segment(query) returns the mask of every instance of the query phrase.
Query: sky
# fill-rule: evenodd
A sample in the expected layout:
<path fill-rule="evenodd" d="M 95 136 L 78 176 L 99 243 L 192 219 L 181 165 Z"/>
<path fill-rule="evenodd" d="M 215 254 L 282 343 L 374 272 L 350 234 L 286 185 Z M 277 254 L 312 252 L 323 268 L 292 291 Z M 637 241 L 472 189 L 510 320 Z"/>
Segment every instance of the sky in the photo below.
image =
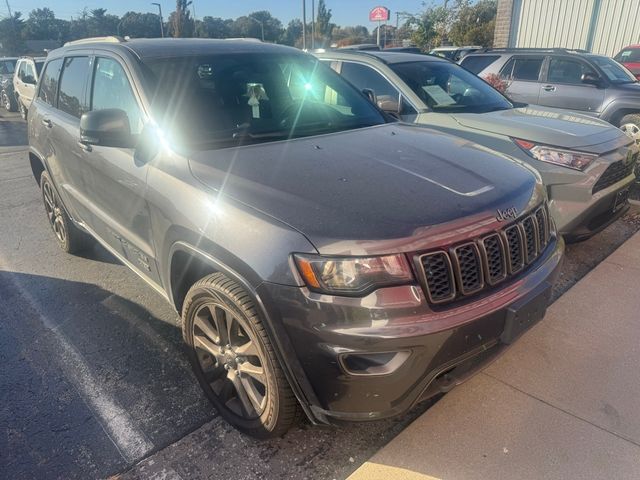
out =
<path fill-rule="evenodd" d="M 196 19 L 206 15 L 225 18 L 234 18 L 259 10 L 267 10 L 282 21 L 285 26 L 292 18 L 302 18 L 302 0 L 296 0 L 194 0 Z M 21 11 L 24 19 L 32 9 L 46 7 L 52 9 L 59 18 L 68 19 L 79 14 L 85 6 L 88 10 L 96 8 L 106 8 L 109 13 L 121 15 L 127 11 L 157 11 L 155 6 L 151 5 L 151 0 L 8 0 L 13 11 Z M 368 21 L 368 13 L 374 6 L 385 6 L 391 10 L 391 22 L 395 24 L 396 12 L 416 13 L 424 9 L 423 3 L 429 5 L 442 2 L 435 0 L 325 0 L 326 6 L 332 10 L 332 22 L 341 25 L 364 25 L 370 27 L 376 26 Z M 155 0 L 162 4 L 163 15 L 166 19 L 169 13 L 175 9 L 175 0 Z M 5 1 L 0 3 L 0 16 L 7 16 Z M 311 0 L 307 0 L 307 17 L 310 22 Z"/>

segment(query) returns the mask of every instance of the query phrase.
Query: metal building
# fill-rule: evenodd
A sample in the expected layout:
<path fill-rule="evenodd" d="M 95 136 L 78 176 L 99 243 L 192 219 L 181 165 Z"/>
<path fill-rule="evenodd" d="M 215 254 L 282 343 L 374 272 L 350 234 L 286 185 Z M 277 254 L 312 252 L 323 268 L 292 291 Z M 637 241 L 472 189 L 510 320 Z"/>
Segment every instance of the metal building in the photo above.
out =
<path fill-rule="evenodd" d="M 513 47 L 546 48 L 557 47 L 583 49 L 597 53 L 612 56 L 625 46 L 632 44 L 640 44 L 640 0 L 498 0 L 494 47 Z"/>

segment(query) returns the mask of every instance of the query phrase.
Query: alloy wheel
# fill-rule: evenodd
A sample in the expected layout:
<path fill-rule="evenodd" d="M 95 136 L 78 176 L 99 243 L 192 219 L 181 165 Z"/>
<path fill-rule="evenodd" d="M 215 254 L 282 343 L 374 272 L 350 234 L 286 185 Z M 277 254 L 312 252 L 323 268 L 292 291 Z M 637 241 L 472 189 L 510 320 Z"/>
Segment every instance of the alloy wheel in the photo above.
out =
<path fill-rule="evenodd" d="M 63 213 L 60 206 L 55 193 L 50 183 L 46 181 L 43 185 L 43 193 L 46 213 L 50 224 L 54 232 L 60 243 L 64 244 L 67 238 L 67 234 L 63 217 Z"/>
<path fill-rule="evenodd" d="M 259 418 L 266 408 L 268 391 L 264 357 L 246 321 L 222 305 L 212 302 L 206 302 L 196 311 L 193 326 L 193 342 L 200 368 L 212 391 L 223 405 L 236 415 L 248 420 Z"/>
<path fill-rule="evenodd" d="M 636 143 L 640 144 L 640 127 L 634 123 L 627 123 L 620 126 L 620 128 L 623 132 L 636 141 Z"/>

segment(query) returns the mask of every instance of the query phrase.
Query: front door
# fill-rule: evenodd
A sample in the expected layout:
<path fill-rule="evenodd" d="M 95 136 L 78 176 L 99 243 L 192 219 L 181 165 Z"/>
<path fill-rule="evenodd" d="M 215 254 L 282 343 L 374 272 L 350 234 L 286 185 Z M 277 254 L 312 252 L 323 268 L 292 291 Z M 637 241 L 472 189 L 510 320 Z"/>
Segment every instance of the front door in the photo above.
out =
<path fill-rule="evenodd" d="M 134 149 L 92 145 L 86 155 L 86 195 L 90 200 L 90 207 L 92 216 L 91 227 L 96 234 L 142 274 L 154 282 L 159 283 L 154 247 L 152 239 L 149 208 L 145 197 L 148 166 L 134 160 Z M 133 138 L 141 134 L 144 115 L 133 89 L 125 67 L 119 60 L 109 57 L 96 57 L 94 61 L 93 78 L 91 93 L 91 110 L 112 109 L 120 109 L 127 113 Z"/>
<path fill-rule="evenodd" d="M 588 74 L 597 77 L 598 73 L 585 62 L 580 59 L 558 56 L 550 57 L 546 78 L 542 83 L 539 101 L 540 105 L 584 112 L 594 114 L 599 113 L 606 92 L 604 88 L 582 82 L 582 74 Z"/>

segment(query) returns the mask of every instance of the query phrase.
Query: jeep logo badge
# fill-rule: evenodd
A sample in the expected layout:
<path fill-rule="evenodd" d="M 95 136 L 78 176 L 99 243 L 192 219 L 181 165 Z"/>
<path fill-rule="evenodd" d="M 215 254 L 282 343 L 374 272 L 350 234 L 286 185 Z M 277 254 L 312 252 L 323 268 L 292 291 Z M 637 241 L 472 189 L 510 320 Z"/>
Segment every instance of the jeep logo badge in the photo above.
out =
<path fill-rule="evenodd" d="M 505 221 L 509 219 L 515 219 L 517 216 L 517 209 L 514 207 L 508 207 L 510 208 L 502 209 L 498 209 L 497 212 L 496 219 L 499 221 Z"/>

